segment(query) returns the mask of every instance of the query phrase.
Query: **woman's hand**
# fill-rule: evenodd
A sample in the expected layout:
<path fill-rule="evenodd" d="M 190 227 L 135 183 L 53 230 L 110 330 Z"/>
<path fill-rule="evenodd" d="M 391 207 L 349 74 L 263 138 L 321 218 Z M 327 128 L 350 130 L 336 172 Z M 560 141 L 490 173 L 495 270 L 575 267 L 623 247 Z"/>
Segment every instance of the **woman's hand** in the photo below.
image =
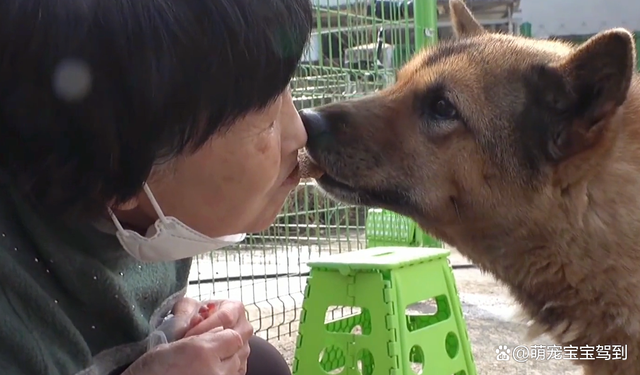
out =
<path fill-rule="evenodd" d="M 186 332 L 185 337 L 198 335 L 213 329 L 220 327 L 227 329 L 232 329 L 239 333 L 246 344 L 253 333 L 253 327 L 248 321 L 246 317 L 244 305 L 240 302 L 227 300 L 219 301 L 208 301 L 200 305 L 204 307 L 208 305 L 212 305 L 212 310 L 206 313 L 206 318 L 198 322 L 198 318 L 194 318 L 191 322 L 198 323 Z"/>
<path fill-rule="evenodd" d="M 131 365 L 122 375 L 181 375 L 185 374 L 196 375 L 244 375 L 246 371 L 246 360 L 243 353 L 244 343 L 242 338 L 235 330 L 218 328 L 199 335 L 181 339 L 172 343 L 161 345 L 146 353 Z"/>
<path fill-rule="evenodd" d="M 185 335 L 186 338 L 197 336 L 216 329 L 230 329 L 238 333 L 242 339 L 243 346 L 238 355 L 245 372 L 248 358 L 250 353 L 249 340 L 253 335 L 253 327 L 246 318 L 244 305 L 239 301 L 222 300 L 220 301 L 210 301 L 200 305 L 200 311 L 202 315 L 197 314 L 192 320 L 192 328 L 187 331 Z"/>
<path fill-rule="evenodd" d="M 213 301 L 205 304 L 189 298 L 184 298 L 175 305 L 173 309 L 174 319 L 178 319 L 185 324 L 179 324 L 181 332 L 176 332 L 177 337 L 185 337 L 172 343 L 158 346 L 141 357 L 126 370 L 123 375 L 188 374 L 201 375 L 242 375 L 246 373 L 247 360 L 249 353 L 248 339 L 253 335 L 253 327 L 246 319 L 244 307 L 240 302 L 230 301 Z M 198 313 L 202 307 L 208 305 L 214 307 L 204 320 Z"/>

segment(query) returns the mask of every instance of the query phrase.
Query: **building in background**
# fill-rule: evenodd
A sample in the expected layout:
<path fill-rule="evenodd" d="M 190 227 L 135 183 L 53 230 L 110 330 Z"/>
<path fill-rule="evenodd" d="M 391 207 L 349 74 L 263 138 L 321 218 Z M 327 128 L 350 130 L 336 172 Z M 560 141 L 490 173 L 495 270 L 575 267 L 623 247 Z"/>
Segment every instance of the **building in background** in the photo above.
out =
<path fill-rule="evenodd" d="M 578 42 L 582 42 L 598 32 L 615 27 L 623 27 L 635 33 L 636 45 L 640 45 L 640 0 L 523 0 L 520 5 L 521 10 L 518 16 L 518 22 L 524 26 L 520 29 L 534 38 L 557 38 Z M 640 59 L 637 64 L 640 71 Z"/>
<path fill-rule="evenodd" d="M 531 36 L 538 38 L 558 37 L 578 40 L 583 40 L 600 31 L 610 28 L 623 27 L 633 31 L 640 32 L 640 0 L 522 0 L 520 7 L 521 13 L 517 16 L 520 22 L 528 22 L 531 26 Z"/>

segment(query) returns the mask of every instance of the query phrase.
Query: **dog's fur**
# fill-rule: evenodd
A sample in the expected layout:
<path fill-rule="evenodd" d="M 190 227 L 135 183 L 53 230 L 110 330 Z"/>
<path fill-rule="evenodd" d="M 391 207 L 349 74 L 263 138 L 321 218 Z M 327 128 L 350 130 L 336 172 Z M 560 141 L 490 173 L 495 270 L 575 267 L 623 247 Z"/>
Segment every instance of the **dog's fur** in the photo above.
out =
<path fill-rule="evenodd" d="M 605 30 L 578 47 L 561 41 L 540 40 L 485 32 L 461 0 L 451 0 L 450 9 L 456 38 L 422 51 L 403 67 L 394 86 L 366 97 L 332 104 L 301 112 L 309 137 L 307 152 L 327 172 L 317 183 L 336 200 L 388 209 L 412 217 L 422 228 L 455 247 L 482 269 L 504 282 L 533 323 L 531 337 L 547 333 L 562 345 L 627 345 L 628 360 L 577 361 L 589 375 L 640 375 L 640 79 L 634 74 L 636 54 L 632 35 L 624 29 Z"/>

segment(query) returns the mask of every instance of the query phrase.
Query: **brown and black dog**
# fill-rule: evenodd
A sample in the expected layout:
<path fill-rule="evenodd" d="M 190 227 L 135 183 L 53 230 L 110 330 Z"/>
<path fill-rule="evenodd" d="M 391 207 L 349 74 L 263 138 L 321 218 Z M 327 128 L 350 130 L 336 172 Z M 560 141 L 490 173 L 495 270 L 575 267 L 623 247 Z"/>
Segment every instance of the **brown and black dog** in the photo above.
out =
<path fill-rule="evenodd" d="M 309 135 L 307 153 L 326 173 L 316 180 L 321 188 L 338 201 L 385 208 L 413 218 L 424 229 L 453 246 L 482 269 L 506 284 L 532 322 L 531 338 L 546 332 L 561 345 L 590 346 L 627 345 L 627 360 L 579 360 L 587 375 L 640 375 L 640 78 L 634 73 L 636 56 L 633 35 L 623 29 L 603 31 L 580 45 L 485 32 L 461 0 L 451 0 L 450 7 L 455 38 L 422 51 L 401 69 L 393 86 L 363 98 L 336 103 L 300 112 Z"/>

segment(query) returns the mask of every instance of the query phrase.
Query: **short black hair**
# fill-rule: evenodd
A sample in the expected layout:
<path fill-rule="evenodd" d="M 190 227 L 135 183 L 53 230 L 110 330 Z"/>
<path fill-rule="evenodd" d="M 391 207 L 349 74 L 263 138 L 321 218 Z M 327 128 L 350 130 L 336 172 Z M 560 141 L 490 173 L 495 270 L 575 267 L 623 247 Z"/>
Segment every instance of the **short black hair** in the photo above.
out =
<path fill-rule="evenodd" d="M 35 203 L 62 216 L 71 215 L 93 216 L 103 214 L 109 202 L 123 203 L 139 193 L 153 166 L 160 160 L 195 151 L 216 133 L 251 111 L 265 108 L 286 89 L 298 65 L 311 31 L 312 6 L 309 0 L 2 0 L 0 4 L 0 172 L 9 177 Z"/>

